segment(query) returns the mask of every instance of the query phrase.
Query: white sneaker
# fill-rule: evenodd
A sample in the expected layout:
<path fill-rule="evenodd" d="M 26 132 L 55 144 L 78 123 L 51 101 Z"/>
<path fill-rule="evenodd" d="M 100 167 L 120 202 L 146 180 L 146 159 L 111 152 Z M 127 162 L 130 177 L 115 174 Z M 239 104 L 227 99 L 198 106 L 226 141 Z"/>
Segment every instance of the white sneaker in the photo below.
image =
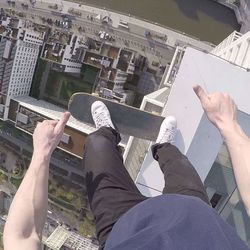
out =
<path fill-rule="evenodd" d="M 177 123 L 176 118 L 172 116 L 169 116 L 165 118 L 161 125 L 159 133 L 157 138 L 156 143 L 172 143 L 174 142 L 174 138 L 176 133 Z"/>
<path fill-rule="evenodd" d="M 112 127 L 114 130 L 115 128 L 112 122 L 111 118 L 110 113 L 107 107 L 103 102 L 99 101 L 95 101 L 92 105 L 91 108 L 92 117 L 94 121 L 96 128 L 98 129 L 101 127 Z"/>

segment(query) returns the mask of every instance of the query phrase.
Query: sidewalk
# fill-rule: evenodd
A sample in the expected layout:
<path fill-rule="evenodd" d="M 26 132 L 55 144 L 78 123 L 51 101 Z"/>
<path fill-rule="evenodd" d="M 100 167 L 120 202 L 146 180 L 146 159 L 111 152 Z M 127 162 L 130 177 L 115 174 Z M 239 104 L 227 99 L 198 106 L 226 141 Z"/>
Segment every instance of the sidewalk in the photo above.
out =
<path fill-rule="evenodd" d="M 129 30 L 131 33 L 145 37 L 145 30 L 149 30 L 151 32 L 155 34 L 159 34 L 163 36 L 167 36 L 167 40 L 165 44 L 169 46 L 175 47 L 179 44 L 184 44 L 191 45 L 202 50 L 210 51 L 212 48 L 212 44 L 205 42 L 201 41 L 197 38 L 194 38 L 185 34 L 166 27 L 160 26 L 160 24 L 154 23 L 128 15 L 111 11 L 106 9 L 103 9 L 86 5 L 74 3 L 73 2 L 57 0 L 36 0 L 35 8 L 46 9 L 49 11 L 54 11 L 47 6 L 58 4 L 58 10 L 61 10 L 61 13 L 68 14 L 68 10 L 72 8 L 82 13 L 81 19 L 86 19 L 88 15 L 95 17 L 99 15 L 102 17 L 109 16 L 112 20 L 112 27 L 118 29 L 120 21 L 127 22 L 130 29 Z M 29 3 L 29 0 L 18 0 L 21 2 Z"/>

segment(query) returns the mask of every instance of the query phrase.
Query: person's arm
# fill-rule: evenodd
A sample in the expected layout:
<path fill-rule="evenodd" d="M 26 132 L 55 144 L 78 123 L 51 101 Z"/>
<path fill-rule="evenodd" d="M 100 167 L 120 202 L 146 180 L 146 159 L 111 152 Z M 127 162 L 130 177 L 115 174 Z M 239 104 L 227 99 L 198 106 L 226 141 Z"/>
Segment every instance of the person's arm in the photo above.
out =
<path fill-rule="evenodd" d="M 200 100 L 203 108 L 206 113 L 208 118 L 219 130 L 228 148 L 232 163 L 237 185 L 239 191 L 247 212 L 250 217 L 250 140 L 241 128 L 236 119 L 237 108 L 234 102 L 230 96 L 226 94 L 218 93 L 214 93 L 209 95 L 208 96 L 200 86 L 195 86 L 194 90 L 196 94 Z"/>
<path fill-rule="evenodd" d="M 48 200 L 48 188 L 49 166 L 51 155 L 61 139 L 65 125 L 69 118 L 70 114 L 68 112 L 63 114 L 60 121 L 45 120 L 37 125 L 33 135 L 33 143 L 34 149 L 32 159 L 26 174 L 12 202 L 4 229 L 3 240 L 5 250 L 41 250 L 41 245 L 42 233 L 47 214 Z"/>

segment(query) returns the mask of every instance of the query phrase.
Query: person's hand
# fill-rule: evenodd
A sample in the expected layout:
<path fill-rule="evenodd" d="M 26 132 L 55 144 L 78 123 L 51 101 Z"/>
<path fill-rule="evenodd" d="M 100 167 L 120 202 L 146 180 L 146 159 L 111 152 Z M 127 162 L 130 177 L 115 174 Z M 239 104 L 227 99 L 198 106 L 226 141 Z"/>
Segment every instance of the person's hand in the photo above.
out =
<path fill-rule="evenodd" d="M 33 137 L 34 154 L 42 155 L 48 157 L 50 157 L 52 153 L 59 143 L 63 134 L 64 129 L 67 122 L 69 120 L 70 114 L 69 112 L 64 112 L 66 113 L 63 113 L 61 118 L 59 121 L 53 120 L 45 120 L 42 122 L 37 124 L 36 128 L 34 132 Z"/>
<path fill-rule="evenodd" d="M 236 114 L 237 108 L 233 100 L 228 94 L 224 94 L 219 92 L 217 92 L 207 95 L 201 86 L 197 85 L 192 88 L 200 100 L 202 106 L 207 115 L 208 119 L 219 129 L 222 135 L 224 130 L 229 130 L 234 127 L 237 123 L 236 118 Z"/>

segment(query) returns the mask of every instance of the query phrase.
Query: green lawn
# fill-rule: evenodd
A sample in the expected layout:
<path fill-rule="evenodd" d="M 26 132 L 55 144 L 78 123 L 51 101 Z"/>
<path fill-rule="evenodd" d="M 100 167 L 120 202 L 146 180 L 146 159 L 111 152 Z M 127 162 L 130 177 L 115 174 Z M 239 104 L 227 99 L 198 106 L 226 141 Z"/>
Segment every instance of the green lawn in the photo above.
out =
<path fill-rule="evenodd" d="M 132 106 L 138 108 L 140 108 L 140 106 L 142 102 L 144 96 L 142 94 L 136 93 L 135 96 L 135 98 Z"/>
<path fill-rule="evenodd" d="M 1 234 L 0 235 L 0 250 L 4 250 L 3 245 L 3 238 Z"/>
<path fill-rule="evenodd" d="M 0 173 L 0 183 L 4 181 L 7 181 L 8 180 L 8 176 L 1 172 Z"/>
<path fill-rule="evenodd" d="M 60 92 L 60 99 L 68 101 L 72 94 L 76 93 L 77 92 L 82 92 L 91 93 L 93 85 L 90 83 L 83 80 L 67 78 L 65 77 L 63 80 Z"/>
<path fill-rule="evenodd" d="M 83 78 L 84 81 L 94 84 L 92 83 L 95 83 L 96 78 L 98 73 L 99 73 L 100 70 L 94 67 L 87 65 L 83 65 L 81 72 L 81 74 Z"/>
<path fill-rule="evenodd" d="M 50 95 L 48 96 L 56 97 L 57 90 L 59 86 L 61 78 L 63 75 L 63 73 L 61 73 L 51 70 L 49 74 L 48 79 L 45 90 L 46 94 Z"/>
<path fill-rule="evenodd" d="M 65 201 L 50 194 L 49 195 L 49 199 L 50 199 L 56 203 L 62 206 L 67 209 L 75 211 L 76 210 L 74 206 L 75 205 L 70 204 L 67 202 L 65 202 Z"/>
<path fill-rule="evenodd" d="M 22 179 L 18 179 L 11 177 L 10 182 L 11 180 L 12 185 L 13 184 L 18 188 L 20 185 L 22 181 Z"/>
<path fill-rule="evenodd" d="M 76 77 L 72 75 L 67 73 L 63 73 L 51 70 L 49 74 L 48 80 L 45 91 L 46 93 L 49 97 L 53 97 L 59 100 L 66 101 L 68 101 L 72 94 L 73 94 L 77 92 L 81 92 L 92 93 L 93 86 L 95 82 L 97 75 L 99 72 L 99 70 L 93 67 L 85 66 L 84 65 L 80 77 Z"/>
<path fill-rule="evenodd" d="M 78 230 L 81 235 L 88 236 L 93 236 L 95 232 L 95 227 L 92 221 L 91 221 L 87 218 L 82 219 L 84 220 L 80 220 L 80 223 L 78 227 Z"/>

